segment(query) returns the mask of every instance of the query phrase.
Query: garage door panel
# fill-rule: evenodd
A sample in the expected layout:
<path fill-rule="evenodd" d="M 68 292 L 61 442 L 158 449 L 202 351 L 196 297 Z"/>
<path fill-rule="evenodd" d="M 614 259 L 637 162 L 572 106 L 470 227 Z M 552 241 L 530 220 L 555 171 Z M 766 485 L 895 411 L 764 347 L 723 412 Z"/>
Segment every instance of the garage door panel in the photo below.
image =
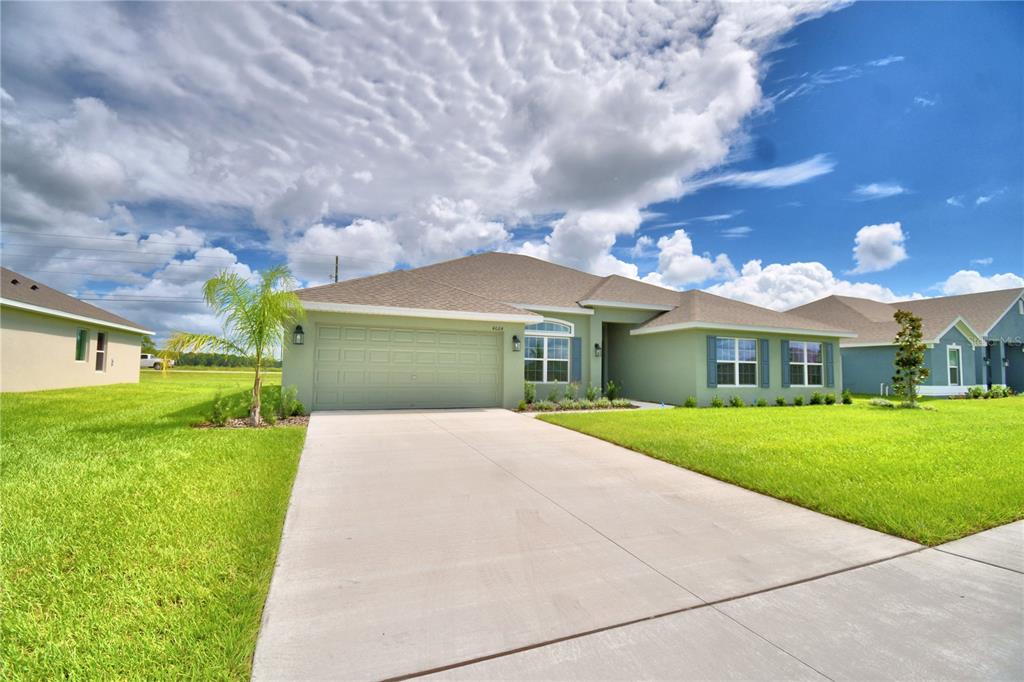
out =
<path fill-rule="evenodd" d="M 316 336 L 314 404 L 315 409 L 332 409 L 494 406 L 500 404 L 500 343 L 498 334 L 334 325 L 318 325 Z"/>

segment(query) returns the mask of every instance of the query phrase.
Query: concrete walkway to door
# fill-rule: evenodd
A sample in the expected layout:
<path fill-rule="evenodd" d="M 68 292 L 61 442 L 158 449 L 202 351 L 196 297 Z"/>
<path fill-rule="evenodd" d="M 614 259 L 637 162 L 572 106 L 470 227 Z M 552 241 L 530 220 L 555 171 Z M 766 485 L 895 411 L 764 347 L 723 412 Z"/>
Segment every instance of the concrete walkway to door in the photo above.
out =
<path fill-rule="evenodd" d="M 1005 661 L 1014 645 L 986 639 L 988 625 L 1013 632 L 1013 617 L 1020 617 L 1020 573 L 965 558 L 974 548 L 943 554 L 696 474 L 595 439 L 503 410 L 316 413 L 311 420 L 254 661 L 254 680 L 377 679 L 430 673 L 467 679 L 564 678 L 815 678 L 850 652 L 841 676 L 885 676 L 893 668 L 856 668 L 866 655 L 883 662 L 909 656 L 903 676 L 938 677 L 1013 671 Z M 888 616 L 877 633 L 869 626 L 877 608 L 907 614 L 906 599 L 926 596 L 925 576 L 961 567 L 970 564 L 957 581 L 941 580 L 935 599 L 956 600 L 923 629 L 943 654 L 913 650 L 916 635 Z M 978 594 L 978 572 L 1003 571 Z M 989 669 L 979 663 L 979 646 L 997 661 Z M 847 611 L 857 622 L 850 633 L 841 632 Z M 827 646 L 809 645 L 815 635 Z"/>

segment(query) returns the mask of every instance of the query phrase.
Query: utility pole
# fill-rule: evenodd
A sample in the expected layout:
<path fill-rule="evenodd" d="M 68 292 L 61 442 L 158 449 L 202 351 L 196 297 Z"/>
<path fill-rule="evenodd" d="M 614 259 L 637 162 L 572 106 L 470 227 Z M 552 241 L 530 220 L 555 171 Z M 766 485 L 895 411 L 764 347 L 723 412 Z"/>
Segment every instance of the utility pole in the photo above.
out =
<path fill-rule="evenodd" d="M 339 269 L 339 256 L 336 255 L 334 261 L 334 283 L 338 283 Z"/>

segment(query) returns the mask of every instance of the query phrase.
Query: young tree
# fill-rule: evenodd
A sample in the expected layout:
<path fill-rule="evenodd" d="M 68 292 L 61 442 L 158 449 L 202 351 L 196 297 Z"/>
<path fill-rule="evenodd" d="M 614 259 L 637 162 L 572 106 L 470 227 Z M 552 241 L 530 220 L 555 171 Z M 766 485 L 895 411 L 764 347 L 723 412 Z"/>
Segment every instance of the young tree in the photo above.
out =
<path fill-rule="evenodd" d="M 176 332 L 167 343 L 167 350 L 172 353 L 197 352 L 205 351 L 241 355 L 252 359 L 255 371 L 249 420 L 253 427 L 261 424 L 261 371 L 272 359 L 272 352 L 282 342 L 289 326 L 303 317 L 304 313 L 300 300 L 291 289 L 295 284 L 288 267 L 278 266 L 262 272 L 259 283 L 252 285 L 237 273 L 223 272 L 205 283 L 203 291 L 206 302 L 222 322 L 224 332 L 222 336 Z"/>
<path fill-rule="evenodd" d="M 922 339 L 922 320 L 908 311 L 898 310 L 893 317 L 900 327 L 894 341 L 897 346 L 894 364 L 895 374 L 892 379 L 894 393 L 902 400 L 915 404 L 917 400 L 917 386 L 929 377 L 929 369 L 924 367 L 926 346 Z"/>
<path fill-rule="evenodd" d="M 141 342 L 141 352 L 148 354 L 156 354 L 159 352 L 153 338 L 147 335 L 143 335 Z"/>

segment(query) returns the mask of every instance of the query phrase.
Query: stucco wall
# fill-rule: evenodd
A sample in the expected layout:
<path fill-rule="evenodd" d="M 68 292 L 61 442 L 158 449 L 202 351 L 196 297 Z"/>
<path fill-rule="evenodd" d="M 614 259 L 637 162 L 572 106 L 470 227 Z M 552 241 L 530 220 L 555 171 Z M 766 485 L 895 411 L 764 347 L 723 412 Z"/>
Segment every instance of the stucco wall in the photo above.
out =
<path fill-rule="evenodd" d="M 516 352 L 512 350 L 512 335 L 518 335 L 522 340 L 524 324 L 391 316 L 320 312 L 309 311 L 301 323 L 305 331 L 305 344 L 296 347 L 292 342 L 291 334 L 286 335 L 283 353 L 282 386 L 296 386 L 299 400 L 308 407 L 313 406 L 314 365 L 317 324 L 377 327 L 395 327 L 405 329 L 437 329 L 451 331 L 482 332 L 493 332 L 501 334 L 502 362 L 502 406 L 512 408 L 522 399 L 524 367 L 522 351 Z"/>
<path fill-rule="evenodd" d="M 4 307 L 0 312 L 0 392 L 18 392 L 120 383 L 137 383 L 139 379 L 141 346 L 141 335 L 95 325 Z M 107 334 L 107 347 L 105 371 L 97 372 L 95 366 L 97 331 Z M 85 361 L 75 361 L 76 333 L 79 328 L 89 331 L 89 341 Z"/>
<path fill-rule="evenodd" d="M 771 403 L 780 396 L 791 402 L 797 394 L 808 399 L 814 391 L 839 395 L 843 388 L 843 373 L 838 342 L 836 338 L 707 330 L 688 330 L 645 335 L 630 335 L 628 325 L 615 325 L 610 336 L 609 377 L 622 385 L 624 395 L 635 399 L 676 405 L 681 404 L 690 396 L 695 396 L 701 405 L 707 405 L 717 395 L 726 401 L 732 396 L 740 396 L 747 404 L 763 398 Z M 769 339 L 769 387 L 726 387 L 708 388 L 707 383 L 707 335 Z M 781 343 L 782 339 L 832 342 L 834 355 L 834 387 L 782 387 Z"/>
<path fill-rule="evenodd" d="M 895 346 L 882 346 L 878 347 L 841 348 L 844 382 L 844 386 L 854 393 L 873 395 L 879 395 L 881 384 L 891 387 L 892 379 L 894 372 Z"/>
<path fill-rule="evenodd" d="M 1002 318 L 994 325 L 992 329 L 986 336 L 986 341 L 1002 341 L 1008 343 L 1024 343 L 1024 314 L 1021 314 L 1017 304 L 1014 304 Z M 985 333 L 986 330 L 976 330 L 980 333 Z"/>
<path fill-rule="evenodd" d="M 976 361 L 977 355 L 968 338 L 958 328 L 953 328 L 939 339 L 939 343 L 929 348 L 926 354 L 926 365 L 930 370 L 930 375 L 923 385 L 933 387 L 950 387 L 948 372 L 948 350 L 951 345 L 959 345 L 961 352 L 961 363 L 962 373 L 961 386 L 965 387 L 976 384 Z M 955 386 L 951 391 L 958 392 Z"/>

